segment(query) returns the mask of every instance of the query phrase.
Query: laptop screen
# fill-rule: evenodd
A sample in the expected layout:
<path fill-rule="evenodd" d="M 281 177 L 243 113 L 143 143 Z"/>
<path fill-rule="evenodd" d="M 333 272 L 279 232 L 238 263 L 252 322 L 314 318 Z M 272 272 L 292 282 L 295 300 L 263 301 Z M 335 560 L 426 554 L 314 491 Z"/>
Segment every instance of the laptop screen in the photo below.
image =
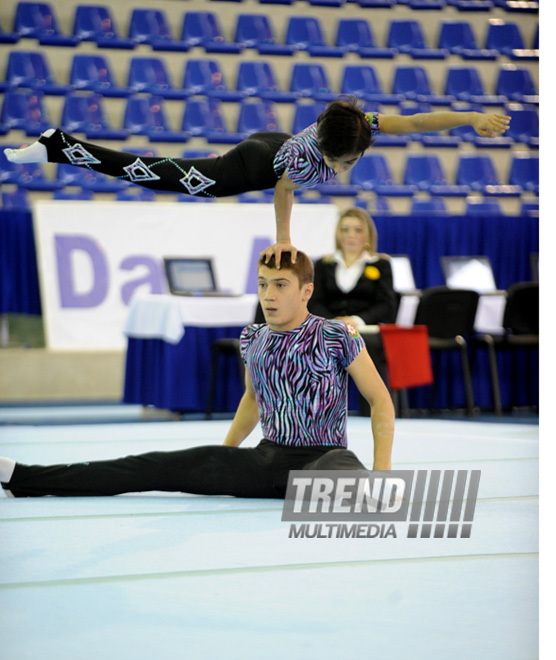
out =
<path fill-rule="evenodd" d="M 393 286 L 394 290 L 400 293 L 410 291 L 414 291 L 416 288 L 410 258 L 406 255 L 390 255 L 390 261 L 392 270 L 393 282 Z"/>
<path fill-rule="evenodd" d="M 489 258 L 484 256 L 479 256 L 475 257 L 443 257 L 442 262 L 447 286 L 451 288 L 466 289 L 470 289 L 482 293 L 495 292 L 497 288 Z"/>
<path fill-rule="evenodd" d="M 216 285 L 211 258 L 165 258 L 164 262 L 169 288 L 172 293 L 208 292 L 212 292 L 216 290 Z"/>

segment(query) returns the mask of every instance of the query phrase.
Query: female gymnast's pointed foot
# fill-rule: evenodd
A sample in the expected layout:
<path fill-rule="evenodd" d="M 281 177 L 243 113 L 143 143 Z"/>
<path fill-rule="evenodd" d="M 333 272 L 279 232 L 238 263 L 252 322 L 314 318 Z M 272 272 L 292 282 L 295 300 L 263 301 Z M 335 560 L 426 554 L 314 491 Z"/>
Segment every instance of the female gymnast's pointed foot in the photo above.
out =
<path fill-rule="evenodd" d="M 48 162 L 48 157 L 47 150 L 45 145 L 38 140 L 29 146 L 17 149 L 8 148 L 4 149 L 4 153 L 8 161 L 21 164 L 27 163 Z M 49 129 L 41 135 L 41 138 L 48 138 L 55 133 L 55 129 Z"/>
<path fill-rule="evenodd" d="M 8 484 L 12 477 L 15 468 L 16 462 L 12 459 L 0 457 L 0 481 L 2 484 L 2 488 L 0 488 L 0 496 L 4 495 L 8 497 L 13 497 L 12 493 L 8 489 L 3 486 Z"/>

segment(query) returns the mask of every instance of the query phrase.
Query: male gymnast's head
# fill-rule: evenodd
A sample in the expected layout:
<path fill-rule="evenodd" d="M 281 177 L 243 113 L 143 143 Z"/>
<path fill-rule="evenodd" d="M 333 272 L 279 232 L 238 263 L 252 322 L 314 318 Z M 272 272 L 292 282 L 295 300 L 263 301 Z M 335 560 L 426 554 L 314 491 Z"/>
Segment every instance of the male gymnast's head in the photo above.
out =
<path fill-rule="evenodd" d="M 272 330 L 279 331 L 287 331 L 296 328 L 304 321 L 308 314 L 307 304 L 314 290 L 313 280 L 314 274 L 312 260 L 304 252 L 298 252 L 296 262 L 292 263 L 290 252 L 284 252 L 281 257 L 280 268 L 276 268 L 274 254 L 266 264 L 263 256 L 258 263 L 258 290 L 259 300 L 266 320 Z"/>

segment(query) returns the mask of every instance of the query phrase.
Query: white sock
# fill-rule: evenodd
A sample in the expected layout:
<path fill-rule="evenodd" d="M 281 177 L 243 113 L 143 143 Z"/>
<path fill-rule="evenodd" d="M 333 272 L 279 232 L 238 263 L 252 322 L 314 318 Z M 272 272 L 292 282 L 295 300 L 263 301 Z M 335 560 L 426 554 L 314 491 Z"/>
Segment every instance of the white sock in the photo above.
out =
<path fill-rule="evenodd" d="M 16 461 L 10 458 L 0 457 L 0 482 L 7 483 L 11 480 L 15 467 Z"/>
<path fill-rule="evenodd" d="M 29 146 L 17 149 L 5 148 L 4 153 L 8 161 L 15 163 L 28 163 L 47 162 L 48 160 L 46 146 L 37 141 Z M 48 138 L 55 132 L 55 129 L 49 129 L 41 135 Z"/>

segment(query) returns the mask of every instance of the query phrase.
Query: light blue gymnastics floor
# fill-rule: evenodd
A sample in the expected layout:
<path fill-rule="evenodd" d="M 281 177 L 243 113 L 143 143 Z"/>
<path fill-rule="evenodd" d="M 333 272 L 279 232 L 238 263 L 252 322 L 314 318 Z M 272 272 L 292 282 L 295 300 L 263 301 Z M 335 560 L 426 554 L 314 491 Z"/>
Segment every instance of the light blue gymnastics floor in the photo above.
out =
<path fill-rule="evenodd" d="M 532 660 L 538 657 L 538 431 L 537 425 L 434 420 L 397 420 L 393 466 L 397 469 L 482 470 L 472 534 L 469 539 L 379 538 L 288 538 L 289 523 L 281 521 L 281 500 L 245 500 L 156 493 L 100 498 L 0 499 L 0 657 L 4 660 L 257 660 L 363 658 L 399 660 Z M 0 425 L 0 454 L 28 463 L 50 463 L 102 459 L 157 449 L 166 450 L 223 442 L 229 421 L 127 423 L 119 421 L 103 424 L 39 423 L 32 414 L 28 423 Z M 372 449 L 369 420 L 349 417 L 350 446 L 370 468 Z M 256 430 L 245 446 L 255 445 L 261 436 Z"/>

